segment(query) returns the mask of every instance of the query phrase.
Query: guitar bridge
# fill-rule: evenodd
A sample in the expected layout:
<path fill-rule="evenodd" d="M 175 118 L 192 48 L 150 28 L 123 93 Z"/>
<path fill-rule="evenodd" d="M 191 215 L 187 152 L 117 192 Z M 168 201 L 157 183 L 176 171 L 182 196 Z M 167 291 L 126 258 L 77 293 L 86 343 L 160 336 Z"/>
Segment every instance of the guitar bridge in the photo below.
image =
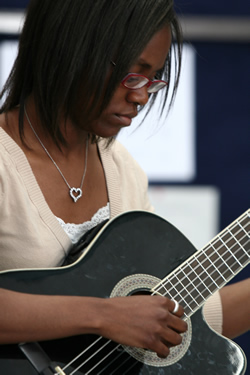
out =
<path fill-rule="evenodd" d="M 58 365 L 55 369 L 58 375 L 66 375 L 63 371 Z"/>

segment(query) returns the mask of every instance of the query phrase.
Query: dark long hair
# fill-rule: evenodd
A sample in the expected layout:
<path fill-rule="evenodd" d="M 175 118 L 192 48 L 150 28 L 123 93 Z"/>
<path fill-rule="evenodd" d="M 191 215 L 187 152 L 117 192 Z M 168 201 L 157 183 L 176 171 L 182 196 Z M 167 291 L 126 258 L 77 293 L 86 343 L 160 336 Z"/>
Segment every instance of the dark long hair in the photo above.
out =
<path fill-rule="evenodd" d="M 176 68 L 174 88 L 172 94 L 172 100 L 175 95 L 180 73 L 182 36 L 179 24 L 174 9 L 172 0 L 43 0 L 31 0 L 27 12 L 25 23 L 20 37 L 18 54 L 12 70 L 0 96 L 6 95 L 6 99 L 0 109 L 0 113 L 6 112 L 19 105 L 20 109 L 19 120 L 19 133 L 23 136 L 24 105 L 27 98 L 32 92 L 41 122 L 57 144 L 65 141 L 59 129 L 59 121 L 63 113 L 65 117 L 69 115 L 80 93 L 81 99 L 86 104 L 82 114 L 87 122 L 95 114 L 101 112 L 109 103 L 114 91 L 154 34 L 166 25 L 170 25 L 175 46 L 175 60 Z M 170 81 L 171 63 L 171 52 L 161 73 L 161 78 Z M 116 66 L 107 83 L 106 78 L 110 71 L 111 66 L 110 62 L 115 59 Z M 164 107 L 169 90 L 166 88 Z"/>

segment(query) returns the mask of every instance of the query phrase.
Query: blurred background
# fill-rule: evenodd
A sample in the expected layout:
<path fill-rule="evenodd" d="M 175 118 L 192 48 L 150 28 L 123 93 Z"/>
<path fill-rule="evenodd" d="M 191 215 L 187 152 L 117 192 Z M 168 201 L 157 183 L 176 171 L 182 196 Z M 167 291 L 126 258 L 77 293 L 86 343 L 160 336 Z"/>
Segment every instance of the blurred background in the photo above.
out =
<path fill-rule="evenodd" d="M 167 118 L 158 120 L 158 106 L 140 127 L 140 118 L 133 122 L 132 127 L 121 133 L 118 138 L 129 150 L 145 170 L 149 178 L 149 193 L 156 212 L 178 227 L 198 249 L 206 245 L 212 238 L 249 208 L 250 172 L 250 2 L 246 0 L 211 0 L 207 1 L 193 0 L 175 0 L 176 8 L 181 20 L 185 41 L 181 82 L 174 106 Z M 27 0 L 0 0 L 0 89 L 6 79 L 15 58 L 19 32 L 21 27 Z M 250 334 L 248 333 L 235 340 L 243 349 L 250 360 Z M 237 274 L 233 281 L 249 277 L 249 266 Z"/>

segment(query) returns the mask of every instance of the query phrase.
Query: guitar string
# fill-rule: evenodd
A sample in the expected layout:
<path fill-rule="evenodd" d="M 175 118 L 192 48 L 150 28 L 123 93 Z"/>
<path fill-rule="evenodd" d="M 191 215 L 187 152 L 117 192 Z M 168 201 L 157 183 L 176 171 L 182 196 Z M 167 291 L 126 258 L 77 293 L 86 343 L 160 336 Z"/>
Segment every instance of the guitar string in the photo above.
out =
<path fill-rule="evenodd" d="M 130 365 L 130 369 L 129 367 L 124 373 L 123 371 L 123 375 L 130 374 L 131 369 L 138 363 L 136 363 L 131 366 Z M 119 375 L 120 375 L 120 374 L 119 373 Z"/>
<path fill-rule="evenodd" d="M 159 291 L 162 286 L 165 287 L 163 286 L 165 285 L 161 284 L 160 285 L 158 288 Z M 193 291 L 190 292 L 192 292 L 197 289 L 197 287 L 201 285 L 202 284 L 198 284 Z M 184 268 L 180 268 L 179 271 L 180 274 Z M 224 247 L 222 246 L 221 245 L 219 249 L 218 247 L 217 251 L 221 249 L 220 248 L 222 248 Z M 185 268 L 187 268 L 189 266 L 189 262 L 186 266 L 185 264 Z M 169 290 L 168 288 L 167 291 L 171 293 L 171 289 Z M 190 273 L 189 271 L 189 274 L 193 271 L 193 269 Z M 203 299 L 205 298 L 202 295 Z M 157 292 L 157 288 L 155 291 Z M 242 240 L 242 239 L 243 238 L 239 239 Z M 193 260 L 194 259 L 190 260 L 193 261 Z M 196 269 L 198 267 L 197 265 Z M 217 270 L 213 271 L 216 272 L 216 271 Z M 235 273 L 233 272 L 232 272 L 233 274 Z M 194 270 L 195 272 L 195 267 Z M 176 276 L 175 274 L 174 277 Z M 157 293 L 160 294 L 162 293 Z M 215 266 L 214 268 L 216 268 Z M 183 279 L 185 279 L 184 277 Z"/>
<path fill-rule="evenodd" d="M 201 253 L 197 255 L 200 255 L 205 254 L 201 252 Z M 181 270 L 182 272 L 183 267 L 183 265 Z M 193 256 L 193 258 L 192 261 L 194 258 Z M 206 250 L 206 249 L 205 248 L 205 250 Z M 156 288 L 156 290 L 157 290 L 157 289 Z"/>
<path fill-rule="evenodd" d="M 101 336 L 100 336 L 90 345 L 81 352 L 74 358 L 61 369 L 64 372 L 72 365 L 82 356 L 85 354 L 101 340 L 106 340 Z M 104 344 L 106 345 L 112 342 L 111 340 L 107 340 L 109 341 Z M 69 375 L 73 375 L 75 373 L 75 369 L 72 373 L 68 374 Z M 61 373 L 57 372 L 53 375 L 61 375 L 59 374 Z M 92 358 L 92 357 L 93 356 L 89 357 L 87 361 L 86 362 Z M 93 355 L 97 353 L 96 351 Z"/>
<path fill-rule="evenodd" d="M 126 359 L 119 363 L 119 367 L 118 365 L 109 375 L 116 373 L 120 368 L 130 360 L 133 359 L 134 363 L 128 368 L 126 372 L 122 371 L 124 375 L 139 363 L 132 357 L 128 355 Z M 104 361 L 120 347 L 122 347 L 123 346 L 120 344 L 116 344 L 118 345 L 114 348 L 104 357 L 90 369 L 86 372 L 85 371 L 84 375 L 91 375 L 91 372 L 94 370 Z M 100 371 L 98 371 L 98 375 L 99 375 L 108 369 L 108 367 L 118 359 L 124 354 L 129 354 L 122 348 L 124 350 L 121 352 L 110 362 Z M 68 375 L 74 375 L 85 363 L 83 364 L 82 364 L 71 373 Z M 110 339 L 108 343 L 114 343 Z"/>
<path fill-rule="evenodd" d="M 176 300 L 180 303 L 181 303 L 185 302 L 187 306 L 190 310 L 190 312 L 194 313 L 199 307 L 200 309 L 201 304 L 197 304 L 197 307 L 192 309 L 189 305 L 185 300 L 186 296 L 181 296 L 181 298 L 179 298 L 180 296 L 180 292 L 178 292 L 174 295 L 175 294 L 172 294 L 172 298 Z M 163 296 L 167 296 L 171 294 L 169 293 L 164 293 Z M 203 296 L 203 302 L 205 302 L 207 298 L 204 298 Z M 186 311 L 185 310 L 185 315 L 188 317 L 187 311 Z M 197 287 L 202 284 L 200 283 Z M 214 284 L 211 283 L 209 286 Z M 204 288 L 203 292 L 205 290 Z M 219 277 L 218 278 L 220 281 Z M 186 309 L 187 310 L 187 307 Z"/>
<path fill-rule="evenodd" d="M 87 375 L 91 374 L 91 372 L 97 367 L 110 355 L 121 345 L 119 345 L 115 348 L 107 355 L 93 367 L 86 373 L 84 374 Z M 78 370 L 85 364 L 87 363 L 85 362 L 69 375 L 72 375 Z M 96 354 L 100 352 L 100 350 L 97 350 Z M 94 352 L 94 355 L 91 356 L 92 359 L 95 354 Z"/>
<path fill-rule="evenodd" d="M 185 272 L 184 270 L 189 267 L 190 269 L 190 262 L 191 262 L 195 260 L 196 260 L 194 255 L 191 260 L 190 259 L 188 263 L 187 261 L 184 266 L 179 267 L 178 271 L 176 272 Z M 162 286 L 162 284 L 165 280 L 166 279 L 162 280 L 161 285 L 160 285 L 158 290 L 156 289 L 155 288 L 156 293 Z M 205 254 L 201 251 L 202 252 L 199 252 L 198 256 L 203 255 Z M 222 247 L 223 249 L 223 244 L 216 250 L 219 251 Z M 175 273 L 173 277 L 177 276 L 176 275 L 176 273 Z M 236 233 L 238 234 L 240 231 L 240 230 Z M 191 273 L 190 271 L 188 274 L 187 272 L 187 275 Z M 242 240 L 242 239 L 243 238 L 239 239 Z M 204 249 L 207 250 L 207 248 Z M 212 256 L 214 254 L 213 252 Z M 209 247 L 208 250 L 210 249 Z"/>
<path fill-rule="evenodd" d="M 86 372 L 83 374 L 88 375 L 105 360 L 115 351 L 120 347 L 122 348 L 122 352 L 121 352 L 107 365 L 100 371 L 99 370 L 98 375 L 99 375 L 104 371 L 114 362 L 121 356 L 124 354 L 128 354 L 127 353 L 124 349 L 121 344 L 116 344 L 118 345 L 114 348 L 94 366 Z M 73 375 L 85 365 L 86 365 L 88 361 L 94 357 L 96 355 L 109 344 L 114 344 L 113 340 L 109 340 L 91 356 L 85 361 L 83 362 L 68 375 Z M 112 374 L 114 373 L 128 361 L 134 358 L 128 355 L 128 357 L 122 362 L 120 362 L 118 367 L 113 371 L 112 370 Z M 71 365 L 74 361 L 75 360 L 73 360 L 62 369 L 63 371 Z M 94 344 L 101 339 L 106 340 L 108 340 L 102 337 L 101 337 L 93 343 L 91 344 L 92 348 Z M 133 368 L 137 363 L 136 361 L 129 369 Z M 78 355 L 77 358 L 80 359 L 78 358 L 82 355 Z M 86 352 L 88 348 L 83 351 Z M 59 375 L 59 373 L 54 374 Z M 108 374 L 111 375 L 111 373 Z"/>
<path fill-rule="evenodd" d="M 114 348 L 105 356 L 98 362 L 87 372 L 84 374 L 87 375 L 92 374 L 90 373 L 94 370 L 104 361 L 112 354 L 120 347 L 120 344 L 116 344 L 118 345 Z M 120 356 L 120 353 L 119 354 Z"/>
<path fill-rule="evenodd" d="M 64 366 L 62 370 L 64 371 L 69 367 L 88 351 L 101 340 L 104 338 L 101 336 L 99 337 L 91 344 L 80 353 L 67 364 Z M 57 374 L 53 374 L 55 375 L 59 375 L 59 373 L 55 373 Z"/>
<path fill-rule="evenodd" d="M 203 255 L 205 256 L 204 263 L 208 261 L 210 264 L 208 268 L 207 266 L 207 270 L 212 267 L 215 269 L 207 275 L 210 276 L 211 275 L 215 272 L 217 272 L 221 278 L 223 278 L 224 281 L 226 281 L 226 280 L 223 275 L 218 268 L 218 267 L 215 266 L 215 263 L 212 263 L 210 259 L 207 255 L 205 251 Z M 193 285 L 195 291 L 199 294 L 202 300 L 204 301 L 204 296 L 202 293 L 203 291 L 200 292 L 198 287 L 202 284 L 201 283 L 197 285 L 197 283 L 195 286 L 194 282 L 197 280 L 191 280 L 187 274 L 187 278 L 190 284 L 190 287 L 192 283 L 192 287 Z M 218 289 L 221 287 L 216 283 L 214 279 L 213 280 Z M 182 279 L 185 279 L 185 275 L 184 273 L 184 278 Z M 195 271 L 194 273 L 197 275 Z M 191 290 L 191 294 L 192 296 L 192 292 Z M 204 283 L 203 281 L 202 286 Z"/>
<path fill-rule="evenodd" d="M 118 372 L 121 367 L 125 365 L 128 361 L 133 360 L 133 364 L 124 372 L 124 369 L 122 373 L 124 375 L 125 375 L 128 373 L 130 373 L 131 369 L 137 365 L 138 363 L 138 361 L 136 360 L 126 352 L 122 346 L 122 345 L 119 344 L 115 349 L 115 350 L 119 348 L 117 347 L 122 347 L 122 350 L 124 351 L 121 352 L 110 362 L 100 371 L 98 371 L 98 375 L 100 375 L 110 367 L 110 365 L 116 361 L 118 359 L 124 354 L 127 354 L 127 358 L 121 362 L 119 364 L 112 372 L 109 372 L 109 375 L 112 375 Z M 93 370 L 100 365 L 103 360 L 102 360 L 89 371 L 91 371 Z M 90 372 L 88 372 L 84 374 L 86 375 L 90 375 Z M 108 355 L 103 359 L 105 360 Z"/>
<path fill-rule="evenodd" d="M 98 375 L 100 375 L 105 371 L 107 370 L 110 365 L 111 365 L 116 361 L 122 356 L 123 356 L 125 352 L 127 355 L 127 352 L 122 348 L 123 350 L 111 361 L 104 367 L 103 367 L 101 371 L 98 372 Z M 131 360 L 132 358 L 131 356 L 127 356 L 127 357 L 122 363 L 120 360 L 119 365 L 119 366 L 115 368 L 115 370 L 111 372 L 109 372 L 109 375 L 111 375 L 118 371 L 120 367 L 124 365 L 127 361 Z"/>
<path fill-rule="evenodd" d="M 223 247 L 222 245 L 219 249 L 222 247 Z M 218 250 L 218 249 L 217 248 L 217 250 Z M 92 345 L 91 344 L 91 346 L 92 346 Z M 86 351 L 86 350 L 85 349 L 85 351 Z M 78 356 L 78 358 L 79 358 L 79 357 Z M 71 361 L 71 363 L 72 363 L 72 362 Z"/>
<path fill-rule="evenodd" d="M 161 294 L 165 296 L 170 295 L 172 299 L 173 298 L 180 302 L 180 303 L 184 301 L 188 306 L 188 304 L 185 300 L 186 296 L 181 296 L 181 299 L 178 299 L 179 295 L 180 297 L 180 292 L 182 292 L 183 291 L 178 292 L 174 295 L 170 293 L 169 294 L 169 290 L 168 288 L 167 293 Z M 201 283 L 200 284 L 199 283 L 195 289 L 193 289 L 193 291 L 197 291 L 196 290 L 197 287 L 201 285 L 203 286 L 205 284 Z M 236 273 L 237 272 L 232 272 L 233 277 Z M 216 280 L 220 280 L 219 275 Z M 189 305 L 190 310 L 193 312 L 194 312 L 191 308 Z M 203 298 L 203 302 L 205 302 L 206 298 L 204 300 L 204 296 Z M 213 286 L 212 282 L 209 286 Z M 196 306 L 199 308 L 200 306 L 201 305 Z M 203 292 L 205 290 L 204 288 Z M 229 281 L 228 279 L 227 281 Z M 236 262 L 235 263 L 236 265 Z M 238 269 L 239 271 L 239 268 Z"/>
<path fill-rule="evenodd" d="M 100 348 L 94 353 L 86 360 L 79 365 L 79 366 L 75 368 L 73 372 L 69 374 L 71 375 L 75 374 L 78 370 L 82 369 L 82 367 L 88 363 L 90 359 L 91 359 L 107 346 L 109 344 L 113 342 L 110 340 L 109 340 Z M 94 365 L 94 367 L 93 367 L 86 372 L 84 372 L 84 375 L 86 375 L 90 374 L 93 369 L 94 369 L 110 355 L 117 349 L 115 348 L 114 348 L 107 354 L 109 355 L 105 355 L 100 362 Z M 117 346 L 118 347 L 120 344 L 117 345 Z"/>
<path fill-rule="evenodd" d="M 86 373 L 89 374 L 89 373 L 90 372 Z M 91 371 L 93 370 L 92 368 Z M 95 367 L 96 367 L 96 366 L 95 365 Z"/>
<path fill-rule="evenodd" d="M 124 375 L 134 367 L 138 364 L 138 361 L 136 360 L 130 355 L 124 349 L 121 344 L 119 344 L 116 349 L 119 349 L 117 348 L 121 347 L 122 351 L 111 361 L 104 367 L 103 367 L 101 371 L 98 371 L 98 375 L 100 375 L 105 371 L 116 361 L 122 356 L 125 354 L 126 354 L 126 358 L 122 361 L 124 362 L 119 361 L 119 364 L 111 373 L 109 369 L 109 375 L 112 375 L 118 372 L 119 370 L 118 374 L 120 374 L 120 368 L 124 366 L 126 363 L 126 368 L 128 366 L 127 362 L 131 361 L 132 359 L 133 363 L 133 364 L 128 368 L 126 372 L 124 372 L 124 369 L 122 373 Z"/>
<path fill-rule="evenodd" d="M 85 372 L 85 375 L 90 375 L 93 370 L 97 367 L 106 359 L 107 359 L 107 357 L 113 353 L 120 345 L 116 345 L 118 346 L 113 349 L 113 350 L 109 352 L 109 354 L 102 358 L 102 360 L 100 361 L 93 367 L 87 372 Z M 87 361 L 84 361 L 86 362 L 81 365 L 70 374 L 71 375 L 75 374 L 75 372 L 76 372 L 85 364 L 86 364 Z M 89 359 L 94 357 L 93 356 L 99 352 L 103 349 L 103 347 L 100 349 L 89 358 Z M 127 361 L 125 361 L 122 365 L 126 362 Z M 111 339 L 110 341 L 107 343 L 110 343 Z M 105 344 L 104 346 L 106 346 Z M 119 355 L 120 357 L 120 354 Z"/>
<path fill-rule="evenodd" d="M 213 264 L 214 271 L 209 274 L 207 274 L 207 276 L 203 281 L 203 285 L 205 280 L 206 281 L 208 278 L 210 279 L 216 284 L 215 280 L 216 281 L 217 280 L 221 281 L 221 278 L 217 276 L 217 278 L 213 280 L 212 280 L 210 276 L 214 273 L 218 271 L 218 267 L 217 269 Z M 210 283 L 211 284 L 207 284 L 208 290 L 210 285 L 214 285 Z M 245 254 L 243 254 L 239 259 L 241 260 L 242 256 L 243 258 Z M 236 274 L 235 273 L 232 269 L 231 272 L 232 274 Z M 241 267 L 244 265 L 244 261 L 243 260 Z M 239 250 L 238 248 L 237 253 Z M 197 285 L 196 288 L 194 289 L 197 289 Z M 228 266 L 227 263 L 226 266 Z M 234 264 L 235 265 L 236 261 Z M 191 293 L 193 292 L 192 290 Z M 231 258 L 232 260 L 232 257 Z M 205 260 L 206 262 L 206 259 Z M 228 262 L 228 259 L 227 260 Z M 225 278 L 224 279 L 225 281 Z"/>
<path fill-rule="evenodd" d="M 65 366 L 63 370 L 65 370 L 66 369 L 78 359 L 92 347 L 97 344 L 97 342 L 103 337 L 100 337 L 87 348 L 74 359 L 67 365 Z M 101 348 L 91 356 L 91 358 L 100 352 L 101 349 L 102 351 L 102 348 Z M 104 346 L 104 347 L 113 341 L 109 340 Z M 223 245 L 221 245 L 217 250 L 217 251 L 223 247 Z M 69 375 L 73 375 L 77 370 L 76 370 Z M 120 345 L 120 344 L 114 349 L 115 351 Z M 78 368 L 78 369 L 84 365 L 84 363 Z M 91 372 L 96 366 L 90 370 Z M 89 372 L 86 375 L 91 373 Z M 101 360 L 99 364 L 102 362 Z M 243 238 L 239 239 L 242 240 L 242 239 Z M 237 234 L 239 233 L 238 231 Z M 85 363 L 86 365 L 86 360 Z M 166 296 L 166 293 L 165 294 Z"/>
<path fill-rule="evenodd" d="M 110 340 L 109 340 L 102 346 L 104 347 L 99 348 L 94 354 L 85 361 L 83 362 L 69 374 L 67 375 L 73 375 L 85 365 L 86 365 L 88 361 L 96 355 L 102 350 L 109 344 L 114 344 L 114 342 Z M 92 371 L 97 367 L 105 360 L 115 351 L 122 345 L 118 344 L 116 344 L 118 345 L 114 348 L 93 367 L 83 374 L 87 375 L 91 374 Z M 123 352 L 119 353 L 116 358 L 114 358 L 111 362 L 112 363 L 113 362 L 123 354 L 126 353 L 124 349 L 123 348 Z M 68 364 L 61 370 L 64 371 L 69 367 L 69 364 Z M 127 360 L 127 358 L 123 363 L 119 365 L 119 367 L 124 364 Z M 102 337 L 100 337 L 101 339 L 106 340 L 108 340 Z M 61 374 L 57 373 L 53 375 L 59 375 Z M 107 368 L 110 364 L 110 363 L 105 367 Z M 78 358 L 78 360 L 80 356 L 79 354 Z M 100 371 L 103 372 L 103 371 L 104 370 Z M 97 373 L 100 374 L 100 372 Z M 71 364 L 73 363 L 72 361 Z M 115 371 L 117 370 L 116 368 Z"/>
<path fill-rule="evenodd" d="M 197 287 L 199 287 L 201 284 L 201 283 L 197 285 L 196 286 L 191 292 L 196 291 Z M 170 295 L 171 294 L 171 290 L 167 289 L 167 291 Z M 182 289 L 180 292 L 177 292 L 177 295 L 179 295 L 179 293 L 183 291 Z M 234 274 L 235 274 L 235 272 L 231 272 Z M 174 295 L 173 297 L 175 299 L 176 299 Z M 215 279 L 217 280 L 218 279 L 219 281 L 219 278 Z M 211 284 L 208 286 L 212 285 L 214 284 Z M 204 299 L 204 298 L 202 295 L 203 299 Z M 202 283 L 203 286 L 203 281 Z M 183 279 L 185 279 L 184 277 Z M 180 302 L 179 300 L 178 302 Z M 194 270 L 195 272 L 195 269 Z M 193 285 L 193 282 L 192 283 Z M 164 285 L 163 286 L 164 288 Z M 166 293 L 165 294 L 166 296 Z"/>
<path fill-rule="evenodd" d="M 92 373 L 91 372 L 103 362 L 107 357 L 113 353 L 113 351 L 117 349 L 120 345 L 117 346 L 117 347 L 112 350 L 109 354 L 100 361 L 86 373 L 84 374 L 88 375 Z M 72 375 L 84 365 L 84 362 L 82 365 L 78 367 L 75 371 L 70 374 L 71 375 Z M 127 360 L 127 359 L 124 362 L 124 364 Z M 120 355 L 119 353 L 118 358 Z M 100 352 L 100 350 L 97 351 Z M 92 357 L 93 359 L 93 356 Z"/>
<path fill-rule="evenodd" d="M 131 357 L 122 347 L 123 351 L 121 354 L 125 354 L 124 353 L 128 355 L 126 359 L 117 366 L 112 372 L 111 374 L 109 371 L 109 375 L 111 375 L 117 373 L 118 370 L 119 372 L 118 374 L 120 375 L 120 368 L 124 366 L 128 361 L 133 360 L 133 364 L 124 372 L 124 369 L 122 372 L 123 375 L 127 374 L 131 369 L 137 365 L 138 365 L 138 361 Z M 106 369 L 110 366 L 110 362 L 101 372 L 98 372 L 98 375 L 100 375 L 104 371 L 108 370 Z M 120 356 L 120 354 L 112 361 L 112 362 L 116 361 Z M 86 373 L 86 375 L 88 375 L 91 373 Z M 121 346 L 120 343 L 119 346 Z M 100 361 L 99 365 L 101 363 Z"/>
<path fill-rule="evenodd" d="M 104 345 L 91 355 L 88 359 L 83 362 L 75 369 L 68 375 L 72 375 L 74 374 L 84 365 L 88 362 L 96 355 L 107 346 L 107 345 L 111 343 L 111 344 L 115 343 L 111 340 L 108 340 L 102 337 L 100 337 L 88 347 L 70 362 L 62 368 L 62 371 L 64 371 L 70 366 L 83 355 L 95 345 L 102 339 L 106 341 Z M 113 350 L 109 352 L 109 354 L 100 361 L 98 365 L 110 355 L 122 345 L 118 344 L 117 345 Z M 119 353 L 118 357 L 119 356 L 125 352 L 126 351 Z M 92 371 L 97 365 L 95 365 L 90 371 Z M 84 374 L 86 375 L 90 373 L 91 372 L 88 372 Z M 57 375 L 59 375 L 59 373 L 54 374 Z"/>
<path fill-rule="evenodd" d="M 192 268 L 194 269 L 185 276 L 188 276 L 191 272 L 195 271 L 195 270 L 198 266 L 194 268 Z M 170 290 L 168 289 L 167 288 L 168 292 L 172 293 L 171 292 L 171 288 Z M 182 272 L 182 268 L 179 272 L 180 274 Z M 201 285 L 199 284 L 200 285 L 196 285 L 195 289 L 197 289 L 197 286 Z M 187 264 L 186 268 L 190 265 L 188 264 Z M 163 285 L 160 285 L 164 287 L 164 283 Z M 185 279 L 185 278 L 186 277 L 182 278 Z M 193 262 L 193 259 L 192 260 Z M 175 275 L 174 276 L 175 278 Z M 173 280 L 173 277 L 172 278 Z M 171 282 L 171 279 L 170 280 Z M 193 285 L 193 282 L 192 283 Z"/>
<path fill-rule="evenodd" d="M 107 355 L 93 367 L 86 373 L 85 371 L 85 375 L 87 375 L 91 374 L 92 371 L 97 367 L 110 355 L 121 345 L 119 344 L 111 351 L 110 351 L 108 355 Z M 112 342 L 110 339 L 105 345 L 92 355 L 88 360 L 84 362 L 76 369 L 71 373 L 68 375 L 72 375 L 76 372 L 87 362 L 102 350 L 108 344 Z M 127 360 L 127 359 L 121 364 L 123 365 Z M 120 352 L 118 356 L 119 358 L 120 354 Z M 94 344 L 90 345 L 93 346 L 93 345 Z M 119 368 L 121 366 L 120 364 Z M 115 372 L 117 370 L 116 368 Z M 136 363 L 133 365 L 134 366 Z M 86 350 L 85 351 L 86 353 Z M 78 357 L 79 359 L 79 356 Z M 114 374 L 114 371 L 113 372 Z"/>
<path fill-rule="evenodd" d="M 241 265 L 237 259 L 232 252 L 232 255 L 235 259 L 237 263 L 241 266 Z M 240 243 L 239 243 L 237 239 L 235 239 L 236 242 L 239 246 L 240 244 L 241 249 L 242 247 Z M 227 244 L 225 244 L 226 247 L 230 252 L 230 248 L 228 248 Z M 222 242 L 222 239 L 220 237 L 219 235 L 219 237 Z M 231 236 L 235 238 L 233 235 Z M 229 233 L 231 233 L 230 230 Z"/>
<path fill-rule="evenodd" d="M 135 361 L 135 359 L 129 355 L 128 355 L 126 359 L 122 362 L 119 365 L 119 366 L 110 373 L 108 374 L 110 375 L 114 375 L 118 370 L 120 375 L 120 368 L 125 365 L 126 365 L 127 368 L 127 362 L 132 360 Z M 137 365 L 137 362 L 135 362 L 128 368 L 130 369 L 136 365 Z M 128 354 L 127 353 L 123 348 L 123 352 L 121 352 L 121 355 L 125 354 L 124 353 Z M 106 366 L 105 371 L 107 368 Z M 103 372 L 102 370 L 100 373 L 100 375 L 102 371 Z M 124 375 L 124 372 L 123 373 Z"/>

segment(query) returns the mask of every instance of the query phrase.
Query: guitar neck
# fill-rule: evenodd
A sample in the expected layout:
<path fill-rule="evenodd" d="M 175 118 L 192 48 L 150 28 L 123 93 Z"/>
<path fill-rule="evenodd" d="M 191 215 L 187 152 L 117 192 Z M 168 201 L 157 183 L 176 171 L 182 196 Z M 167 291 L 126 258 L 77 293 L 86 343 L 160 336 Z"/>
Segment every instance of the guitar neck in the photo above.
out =
<path fill-rule="evenodd" d="M 153 294 L 159 294 L 175 300 L 183 305 L 186 317 L 190 317 L 193 313 L 201 307 L 209 297 L 222 287 L 244 268 L 249 263 L 250 253 L 250 242 L 249 231 L 250 225 L 249 220 L 250 214 L 250 210 L 247 211 L 221 232 L 210 242 L 206 246 L 186 260 L 182 265 L 175 270 L 153 288 Z"/>

